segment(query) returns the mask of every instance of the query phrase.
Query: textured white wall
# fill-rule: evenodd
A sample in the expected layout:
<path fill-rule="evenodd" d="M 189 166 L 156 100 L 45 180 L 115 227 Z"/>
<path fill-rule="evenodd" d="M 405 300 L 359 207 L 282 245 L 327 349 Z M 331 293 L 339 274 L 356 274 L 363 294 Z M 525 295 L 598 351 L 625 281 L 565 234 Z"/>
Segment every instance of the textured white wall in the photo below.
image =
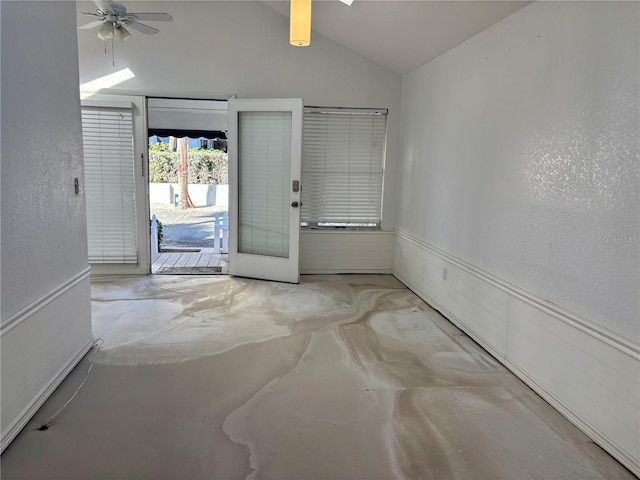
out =
<path fill-rule="evenodd" d="M 306 105 L 389 108 L 386 188 L 394 191 L 398 176 L 401 88 L 402 82 L 400 76 L 317 34 L 313 34 L 311 46 L 303 48 L 290 46 L 288 42 L 288 18 L 259 2 L 240 1 L 228 2 L 223 1 L 201 2 L 172 1 L 144 2 L 129 4 L 130 10 L 144 7 L 144 11 L 164 11 L 175 17 L 172 23 L 154 24 L 162 30 L 155 36 L 146 36 L 133 31 L 133 37 L 125 42 L 115 41 L 115 66 L 112 66 L 111 50 L 104 54 L 104 43 L 97 39 L 93 30 L 78 30 L 81 84 L 127 67 L 131 69 L 135 77 L 101 93 L 126 93 L 138 95 L 191 98 L 226 99 L 235 93 L 240 98 L 303 97 Z M 395 196 L 387 195 L 384 207 L 384 227 L 392 227 L 395 217 Z M 91 11 L 96 8 L 90 3 L 80 2 L 78 10 Z"/>
<path fill-rule="evenodd" d="M 1 240 L 2 252 L 1 275 L 2 319 L 7 318 L 87 267 L 86 226 L 84 195 L 74 196 L 74 177 L 83 178 L 82 142 L 78 88 L 78 65 L 75 23 L 75 2 L 31 2 L 2 2 L 1 29 L 2 40 L 1 103 Z"/>
<path fill-rule="evenodd" d="M 0 420 L 2 440 L 0 450 L 4 449 L 92 345 L 89 273 L 87 258 L 86 221 L 84 194 L 74 195 L 74 178 L 78 177 L 82 188 L 83 176 L 82 138 L 78 89 L 78 65 L 75 23 L 75 2 L 4 2 L 0 3 L 1 19 L 1 147 L 1 298 L 2 302 L 0 338 L 2 390 Z"/>
<path fill-rule="evenodd" d="M 404 150 L 399 228 L 420 239 L 486 271 L 633 340 L 640 338 L 640 151 L 639 138 L 640 114 L 640 5 L 635 2 L 535 2 L 403 78 L 402 111 Z"/>

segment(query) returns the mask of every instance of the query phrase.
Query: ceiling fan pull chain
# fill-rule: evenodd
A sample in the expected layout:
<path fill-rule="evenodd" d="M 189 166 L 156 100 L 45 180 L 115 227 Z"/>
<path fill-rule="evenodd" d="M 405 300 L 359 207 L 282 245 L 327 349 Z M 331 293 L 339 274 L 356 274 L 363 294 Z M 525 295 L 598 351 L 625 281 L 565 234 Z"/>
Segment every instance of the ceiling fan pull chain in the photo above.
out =
<path fill-rule="evenodd" d="M 112 66 L 115 66 L 115 62 L 114 45 L 114 41 L 112 36 L 111 41 L 112 59 Z"/>

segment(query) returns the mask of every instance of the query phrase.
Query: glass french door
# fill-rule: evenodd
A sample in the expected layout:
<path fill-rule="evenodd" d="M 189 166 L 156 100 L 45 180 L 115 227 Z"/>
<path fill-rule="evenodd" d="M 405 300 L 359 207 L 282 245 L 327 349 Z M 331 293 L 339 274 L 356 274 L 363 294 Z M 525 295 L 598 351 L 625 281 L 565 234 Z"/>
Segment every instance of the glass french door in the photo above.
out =
<path fill-rule="evenodd" d="M 294 283 L 299 282 L 300 189 L 303 99 L 230 99 L 228 105 L 228 139 L 230 200 L 229 207 L 229 270 L 232 275 Z"/>

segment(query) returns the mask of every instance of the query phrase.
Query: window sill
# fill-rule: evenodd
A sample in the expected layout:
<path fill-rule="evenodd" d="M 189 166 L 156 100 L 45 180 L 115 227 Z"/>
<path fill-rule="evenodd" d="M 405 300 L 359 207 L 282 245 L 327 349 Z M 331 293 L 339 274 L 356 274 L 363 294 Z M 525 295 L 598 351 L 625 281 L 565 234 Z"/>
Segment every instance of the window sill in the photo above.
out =
<path fill-rule="evenodd" d="M 379 227 L 309 227 L 301 226 L 301 231 L 305 233 L 311 233 L 309 232 L 318 233 L 336 233 L 340 232 L 357 233 L 368 233 L 377 232 L 379 233 L 384 231 Z"/>

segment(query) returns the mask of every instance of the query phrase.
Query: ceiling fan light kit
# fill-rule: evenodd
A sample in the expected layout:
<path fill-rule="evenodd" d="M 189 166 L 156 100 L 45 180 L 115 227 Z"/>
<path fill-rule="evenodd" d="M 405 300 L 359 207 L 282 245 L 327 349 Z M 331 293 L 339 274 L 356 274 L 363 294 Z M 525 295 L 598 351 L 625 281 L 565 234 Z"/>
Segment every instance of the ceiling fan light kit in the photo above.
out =
<path fill-rule="evenodd" d="M 311 32 L 311 12 L 312 8 L 311 4 L 311 0 L 290 0 L 290 44 L 296 46 L 307 46 L 310 44 Z"/>
<path fill-rule="evenodd" d="M 113 24 L 109 22 L 104 22 L 100 28 L 97 33 L 98 38 L 104 41 L 106 41 L 112 39 L 114 35 L 114 26 Z"/>
<path fill-rule="evenodd" d="M 122 25 L 120 25 L 116 30 L 116 32 L 121 41 L 125 41 L 132 37 L 131 36 L 130 32 Z"/>

